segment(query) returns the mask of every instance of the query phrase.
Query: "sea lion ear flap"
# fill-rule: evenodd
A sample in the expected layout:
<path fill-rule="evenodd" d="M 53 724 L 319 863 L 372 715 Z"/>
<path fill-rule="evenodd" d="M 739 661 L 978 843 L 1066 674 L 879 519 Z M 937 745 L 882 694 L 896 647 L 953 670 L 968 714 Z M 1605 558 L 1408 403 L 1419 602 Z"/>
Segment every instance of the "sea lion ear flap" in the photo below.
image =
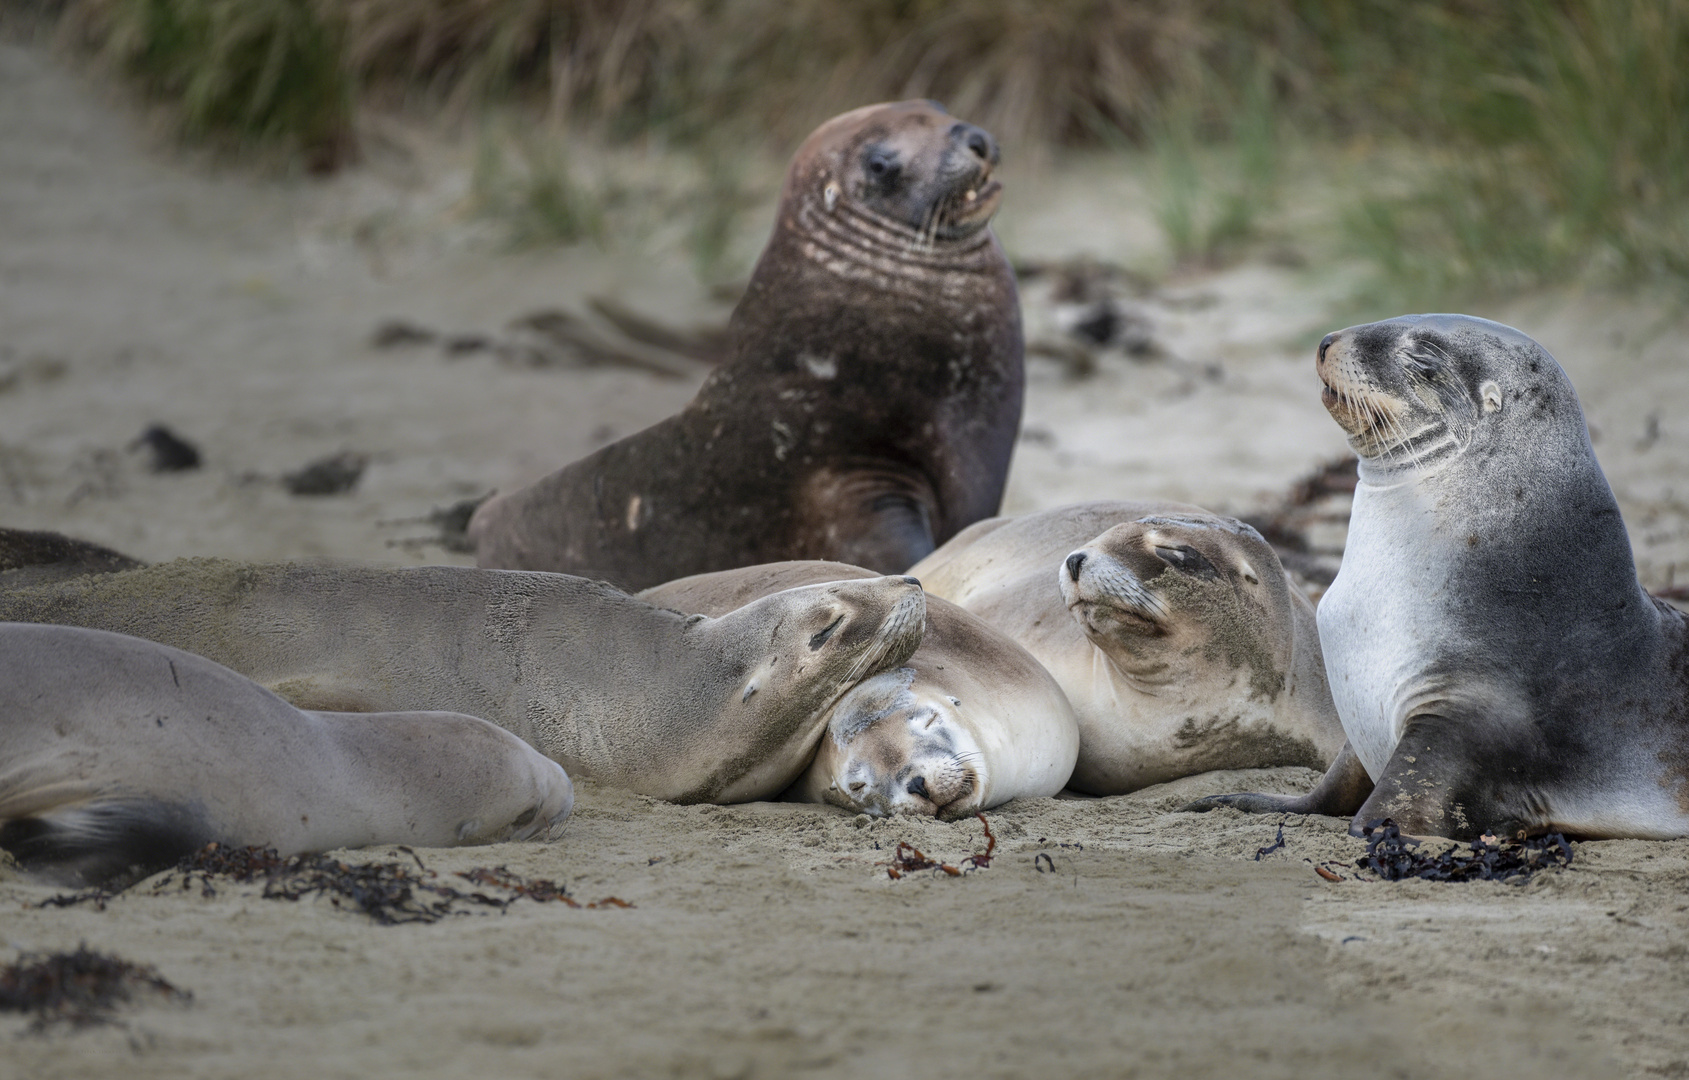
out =
<path fill-rule="evenodd" d="M 834 706 L 828 730 L 838 746 L 846 746 L 863 732 L 914 700 L 908 690 L 915 676 L 913 668 L 904 667 L 874 676 L 857 685 Z"/>
<path fill-rule="evenodd" d="M 836 206 L 841 190 L 840 186 L 836 180 L 829 180 L 824 187 L 823 191 L 824 203 L 827 212 L 832 212 Z"/>
<path fill-rule="evenodd" d="M 1481 407 L 1484 414 L 1496 412 L 1502 408 L 1503 402 L 1503 394 L 1498 384 L 1493 381 L 1487 381 L 1479 387 Z"/>

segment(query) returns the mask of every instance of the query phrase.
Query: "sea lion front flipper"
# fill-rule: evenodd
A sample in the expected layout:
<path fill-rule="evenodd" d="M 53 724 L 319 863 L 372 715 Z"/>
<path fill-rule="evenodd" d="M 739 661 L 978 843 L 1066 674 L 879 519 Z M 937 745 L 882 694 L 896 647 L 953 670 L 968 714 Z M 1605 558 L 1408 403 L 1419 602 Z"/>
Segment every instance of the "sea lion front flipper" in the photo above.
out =
<path fill-rule="evenodd" d="M 1480 737 L 1487 728 L 1476 718 L 1421 715 L 1409 720 L 1375 786 L 1351 822 L 1350 833 L 1359 837 L 1367 825 L 1389 817 L 1405 834 L 1467 840 L 1488 833 L 1511 837 L 1536 831 L 1539 817 L 1524 810 L 1532 801 L 1516 778 L 1543 775 L 1545 768 L 1524 746 L 1507 744 L 1515 741 Z M 1505 768 L 1486 768 L 1490 762 L 1509 762 Z"/>
<path fill-rule="evenodd" d="M 802 545 L 831 560 L 852 564 L 884 574 L 900 574 L 936 550 L 934 524 L 940 505 L 930 483 L 918 475 L 875 468 L 853 469 L 824 468 L 816 471 L 805 483 L 799 500 L 805 519 L 827 523 L 823 534 Z"/>
<path fill-rule="evenodd" d="M 1277 812 L 1334 816 L 1356 815 L 1374 792 L 1374 783 L 1346 740 L 1337 757 L 1314 789 L 1301 797 L 1260 793 L 1240 793 L 1209 796 L 1192 802 L 1180 808 L 1181 812 L 1205 812 L 1219 806 L 1230 806 L 1248 813 L 1273 813 Z"/>

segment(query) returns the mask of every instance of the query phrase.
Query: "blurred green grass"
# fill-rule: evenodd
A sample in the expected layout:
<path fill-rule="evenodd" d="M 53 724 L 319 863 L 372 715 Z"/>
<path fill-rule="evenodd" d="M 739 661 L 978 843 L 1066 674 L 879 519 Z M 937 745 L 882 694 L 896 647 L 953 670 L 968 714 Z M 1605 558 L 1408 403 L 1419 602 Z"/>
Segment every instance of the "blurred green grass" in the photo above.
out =
<path fill-rule="evenodd" d="M 173 107 L 185 134 L 331 169 L 354 153 L 353 118 L 360 103 L 398 103 L 453 110 L 513 105 L 542 112 L 549 127 L 612 140 L 654 138 L 698 152 L 709 181 L 689 246 L 703 276 L 714 274 L 743 193 L 732 171 L 733 153 L 752 143 L 789 148 L 820 119 L 866 101 L 927 95 L 996 132 L 1014 154 L 1073 145 L 1143 149 L 1157 174 L 1155 211 L 1175 258 L 1191 264 L 1223 263 L 1248 247 L 1284 196 L 1287 145 L 1382 148 L 1347 184 L 1347 205 L 1331 208 L 1348 249 L 1375 264 L 1399 292 L 1426 298 L 1512 291 L 1565 280 L 1689 282 L 1689 0 L 1145 0 L 117 0 L 64 0 L 64 25 L 150 96 Z M 590 203 L 572 183 L 566 164 L 529 158 L 517 172 L 537 180 L 525 194 L 505 184 L 496 195 L 528 218 L 533 243 L 594 236 Z"/>

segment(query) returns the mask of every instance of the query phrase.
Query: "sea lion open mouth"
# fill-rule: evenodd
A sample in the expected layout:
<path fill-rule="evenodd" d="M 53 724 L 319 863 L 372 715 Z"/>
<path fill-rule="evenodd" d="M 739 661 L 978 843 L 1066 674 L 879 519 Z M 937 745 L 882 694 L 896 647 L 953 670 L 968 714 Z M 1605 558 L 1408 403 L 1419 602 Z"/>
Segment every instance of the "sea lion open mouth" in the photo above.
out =
<path fill-rule="evenodd" d="M 992 167 L 987 163 L 982 165 L 978 174 L 945 200 L 939 215 L 938 236 L 947 239 L 957 239 L 977 231 L 990 221 L 1000 205 L 1003 189 L 1001 182 L 992 176 Z"/>

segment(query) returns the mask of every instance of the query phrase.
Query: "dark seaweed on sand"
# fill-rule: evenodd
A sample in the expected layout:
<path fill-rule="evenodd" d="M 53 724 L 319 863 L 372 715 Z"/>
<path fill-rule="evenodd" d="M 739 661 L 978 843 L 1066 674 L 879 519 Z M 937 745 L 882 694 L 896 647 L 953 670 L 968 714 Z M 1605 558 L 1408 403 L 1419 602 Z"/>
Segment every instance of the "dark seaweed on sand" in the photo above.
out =
<path fill-rule="evenodd" d="M 564 886 L 547 879 L 527 880 L 503 867 L 477 868 L 453 875 L 472 884 L 491 887 L 509 895 L 493 895 L 481 890 L 467 892 L 444 883 L 408 848 L 400 846 L 414 864 L 399 862 L 349 863 L 319 855 L 280 856 L 275 848 L 253 847 L 231 848 L 212 843 L 177 862 L 172 874 L 180 874 L 180 889 L 187 890 L 197 881 L 204 896 L 215 896 L 217 879 L 243 883 L 263 882 L 263 898 L 294 901 L 313 896 L 326 896 L 334 906 L 360 911 L 383 925 L 438 922 L 449 915 L 468 913 L 461 905 L 489 907 L 502 911 L 522 897 L 538 902 L 560 902 L 569 907 L 591 909 L 635 906 L 612 896 L 584 905 L 569 896 Z M 98 890 L 48 898 L 40 906 L 67 906 L 90 901 L 103 910 L 114 894 Z M 169 885 L 174 877 L 166 876 L 153 887 L 155 894 Z"/>
<path fill-rule="evenodd" d="M 137 965 L 113 955 L 89 950 L 84 942 L 73 952 L 22 955 L 15 963 L 0 968 L 0 1010 L 31 1014 L 33 1030 L 39 1031 L 56 1022 L 83 1027 L 112 1021 L 118 1006 L 133 1002 L 140 993 L 186 1003 L 193 995 L 170 984 L 150 966 Z"/>
<path fill-rule="evenodd" d="M 1362 834 L 1367 844 L 1367 854 L 1354 863 L 1359 869 L 1370 870 L 1388 882 L 1412 879 L 1440 881 L 1524 880 L 1540 870 L 1571 864 L 1574 853 L 1563 835 L 1558 832 L 1523 840 L 1498 841 L 1495 837 L 1483 837 L 1469 844 L 1469 853 L 1461 854 L 1458 844 L 1435 856 L 1418 852 L 1419 841 L 1402 835 L 1394 820 L 1387 818 L 1365 825 Z"/>

